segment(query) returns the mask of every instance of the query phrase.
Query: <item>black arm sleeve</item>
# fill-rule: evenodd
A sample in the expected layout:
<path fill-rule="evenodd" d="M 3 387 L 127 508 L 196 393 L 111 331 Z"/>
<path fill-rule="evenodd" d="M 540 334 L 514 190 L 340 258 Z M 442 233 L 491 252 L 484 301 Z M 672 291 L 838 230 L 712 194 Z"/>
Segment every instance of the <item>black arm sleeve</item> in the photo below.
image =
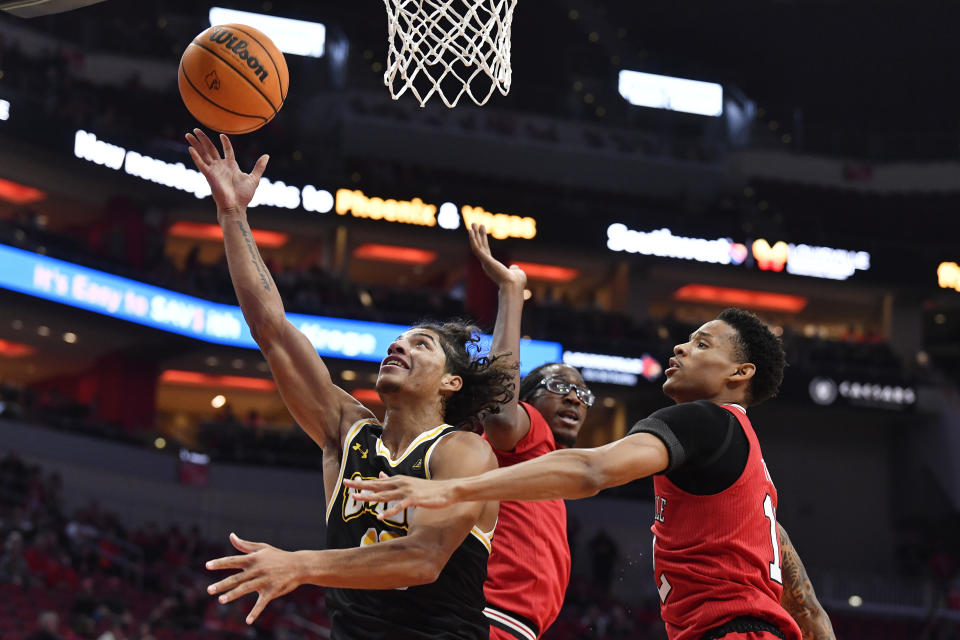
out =
<path fill-rule="evenodd" d="M 698 401 L 676 405 L 659 410 L 646 419 L 639 421 L 629 433 L 650 433 L 661 439 L 668 450 L 670 463 L 664 472 L 671 481 L 685 491 L 699 495 L 711 495 L 724 490 L 736 482 L 745 467 L 749 452 L 749 443 L 737 419 L 728 411 L 710 401 Z"/>

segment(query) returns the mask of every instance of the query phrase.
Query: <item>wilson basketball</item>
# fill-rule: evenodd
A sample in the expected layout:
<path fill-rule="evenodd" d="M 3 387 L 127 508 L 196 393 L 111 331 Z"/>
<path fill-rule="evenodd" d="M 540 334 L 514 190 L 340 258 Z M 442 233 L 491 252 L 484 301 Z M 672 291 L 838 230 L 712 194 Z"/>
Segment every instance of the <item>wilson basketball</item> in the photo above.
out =
<path fill-rule="evenodd" d="M 240 24 L 224 24 L 210 27 L 195 37 L 182 56 L 178 76 L 180 93 L 186 107 L 197 120 L 211 129 L 228 134 L 243 134 L 259 129 L 275 117 L 285 101 L 288 87 L 288 72 L 284 56 L 268 37 L 254 28 Z"/>

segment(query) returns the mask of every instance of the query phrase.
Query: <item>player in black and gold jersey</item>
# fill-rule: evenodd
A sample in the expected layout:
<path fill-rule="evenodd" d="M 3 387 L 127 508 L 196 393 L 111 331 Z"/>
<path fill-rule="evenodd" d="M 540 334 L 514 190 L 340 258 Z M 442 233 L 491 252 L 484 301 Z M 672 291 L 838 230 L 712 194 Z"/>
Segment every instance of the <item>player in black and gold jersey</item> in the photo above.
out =
<path fill-rule="evenodd" d="M 476 639 L 488 637 L 483 595 L 487 556 L 497 514 L 497 502 L 468 503 L 443 510 L 409 510 L 381 522 L 377 517 L 387 506 L 357 502 L 342 484 L 343 478 L 373 478 L 401 474 L 434 479 L 476 475 L 498 466 L 489 446 L 476 434 L 453 427 L 484 411 L 495 411 L 511 398 L 515 364 L 498 358 L 479 358 L 469 349 L 476 341 L 472 328 L 453 323 L 413 327 L 395 340 L 382 363 L 376 387 L 387 409 L 382 425 L 371 412 L 335 384 L 310 341 L 286 319 L 281 298 L 254 244 L 245 212 L 266 166 L 267 156 L 261 157 L 249 175 L 239 169 L 227 136 L 220 136 L 224 156 L 198 128 L 187 136 L 193 160 L 210 185 L 217 206 L 231 277 L 242 309 L 253 336 L 268 361 L 282 397 L 297 422 L 323 450 L 324 483 L 327 502 L 328 538 L 327 550 L 287 552 L 263 543 L 247 542 L 231 533 L 231 542 L 242 554 L 207 562 L 209 569 L 240 569 L 207 589 L 225 603 L 256 590 L 259 596 L 246 621 L 251 624 L 270 601 L 305 583 L 327 586 L 333 638 Z"/>

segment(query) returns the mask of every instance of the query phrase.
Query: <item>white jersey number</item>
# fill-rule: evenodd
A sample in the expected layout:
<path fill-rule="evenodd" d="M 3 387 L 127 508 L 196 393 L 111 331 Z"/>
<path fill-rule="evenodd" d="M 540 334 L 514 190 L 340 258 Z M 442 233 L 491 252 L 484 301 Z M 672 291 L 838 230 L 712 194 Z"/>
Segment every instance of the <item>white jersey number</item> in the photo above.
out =
<path fill-rule="evenodd" d="M 770 532 L 773 556 L 773 561 L 769 563 L 769 575 L 772 580 L 782 585 L 782 574 L 780 553 L 777 535 L 777 524 L 771 496 L 767 494 L 763 502 L 764 514 L 769 521 L 770 527 Z"/>
<path fill-rule="evenodd" d="M 766 494 L 763 504 L 764 515 L 769 521 L 773 560 L 769 565 L 769 575 L 771 579 L 782 585 L 782 574 L 781 561 L 777 536 L 777 524 L 771 496 Z M 665 603 L 668 596 L 672 589 L 672 587 L 664 571 L 656 577 L 659 583 L 657 587 L 661 603 Z M 655 552 L 656 542 L 656 536 L 653 536 L 653 551 L 652 555 L 655 572 L 656 570 Z"/>
<path fill-rule="evenodd" d="M 660 572 L 659 579 L 658 591 L 661 603 L 665 603 L 666 600 L 672 588 L 672 587 L 664 572 Z M 656 547 L 656 536 L 653 536 L 653 540 L 652 545 L 653 549 L 652 553 L 652 557 L 655 573 L 656 571 L 655 549 Z"/>

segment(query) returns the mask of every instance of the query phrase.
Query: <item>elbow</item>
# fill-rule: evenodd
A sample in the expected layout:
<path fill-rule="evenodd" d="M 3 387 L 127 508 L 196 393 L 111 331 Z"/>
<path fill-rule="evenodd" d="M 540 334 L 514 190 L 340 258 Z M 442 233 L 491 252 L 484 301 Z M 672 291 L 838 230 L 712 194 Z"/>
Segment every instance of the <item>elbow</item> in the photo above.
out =
<path fill-rule="evenodd" d="M 258 346 L 262 348 L 275 342 L 280 338 L 285 317 L 283 313 L 261 313 L 259 314 L 244 314 L 245 319 L 251 332 L 251 336 Z"/>
<path fill-rule="evenodd" d="M 401 539 L 406 543 L 405 553 L 407 562 L 398 563 L 398 566 L 405 566 L 405 581 L 408 586 L 419 586 L 433 583 L 438 579 L 454 550 L 445 548 L 444 545 L 432 540 L 415 540 L 411 537 L 405 537 Z"/>
<path fill-rule="evenodd" d="M 608 486 L 599 478 L 591 475 L 585 482 L 583 497 L 592 497 L 597 495 L 597 494 Z"/>
<path fill-rule="evenodd" d="M 434 553 L 422 552 L 419 556 L 412 570 L 408 572 L 409 582 L 409 586 L 419 586 L 433 583 L 438 579 L 446 563 L 447 558 L 438 559 L 438 553 Z"/>
<path fill-rule="evenodd" d="M 607 471 L 602 461 L 595 450 L 584 450 L 583 454 L 582 467 L 580 475 L 581 479 L 581 484 L 582 498 L 595 496 L 601 491 L 611 485 L 607 477 Z"/>

